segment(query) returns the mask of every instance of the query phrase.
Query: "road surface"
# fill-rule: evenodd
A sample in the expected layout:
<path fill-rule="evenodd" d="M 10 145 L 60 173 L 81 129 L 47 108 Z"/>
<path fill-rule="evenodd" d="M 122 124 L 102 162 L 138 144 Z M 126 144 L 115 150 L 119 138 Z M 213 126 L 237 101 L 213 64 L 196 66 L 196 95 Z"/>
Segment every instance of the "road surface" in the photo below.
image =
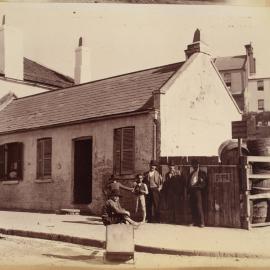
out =
<path fill-rule="evenodd" d="M 103 258 L 103 249 L 61 242 L 12 236 L 0 235 L 0 269 L 7 269 L 6 266 L 22 266 L 26 269 L 29 269 L 29 266 L 35 267 L 39 266 L 52 268 L 67 267 L 73 267 L 102 268 L 135 268 L 149 267 L 154 268 L 175 267 L 197 267 L 201 266 L 206 267 L 218 267 L 222 266 L 239 267 L 239 266 L 246 267 L 270 267 L 270 259 L 221 258 L 190 256 L 161 255 L 137 252 L 135 255 L 135 264 L 108 264 L 104 265 Z"/>

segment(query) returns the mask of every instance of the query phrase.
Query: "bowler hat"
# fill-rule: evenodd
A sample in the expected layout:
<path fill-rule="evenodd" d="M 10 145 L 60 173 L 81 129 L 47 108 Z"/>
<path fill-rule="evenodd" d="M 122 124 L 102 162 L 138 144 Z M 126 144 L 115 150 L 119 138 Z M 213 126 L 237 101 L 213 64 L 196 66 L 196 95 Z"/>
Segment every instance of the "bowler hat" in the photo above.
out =
<path fill-rule="evenodd" d="M 118 189 L 112 189 L 110 195 L 111 197 L 115 196 L 122 197 L 120 193 L 120 190 Z"/>
<path fill-rule="evenodd" d="M 158 161 L 156 160 L 151 160 L 150 163 L 151 166 L 158 166 Z"/>

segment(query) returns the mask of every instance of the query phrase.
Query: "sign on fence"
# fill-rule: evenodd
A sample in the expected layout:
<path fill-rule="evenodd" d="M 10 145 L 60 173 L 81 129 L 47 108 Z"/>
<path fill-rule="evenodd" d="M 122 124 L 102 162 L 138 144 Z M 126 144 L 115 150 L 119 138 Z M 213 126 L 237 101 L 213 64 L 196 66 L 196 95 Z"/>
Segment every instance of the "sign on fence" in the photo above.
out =
<path fill-rule="evenodd" d="M 227 183 L 231 182 L 232 176 L 230 173 L 215 173 L 214 180 L 215 178 L 215 183 Z"/>
<path fill-rule="evenodd" d="M 232 138 L 235 139 L 243 138 L 247 138 L 247 121 L 232 121 Z"/>

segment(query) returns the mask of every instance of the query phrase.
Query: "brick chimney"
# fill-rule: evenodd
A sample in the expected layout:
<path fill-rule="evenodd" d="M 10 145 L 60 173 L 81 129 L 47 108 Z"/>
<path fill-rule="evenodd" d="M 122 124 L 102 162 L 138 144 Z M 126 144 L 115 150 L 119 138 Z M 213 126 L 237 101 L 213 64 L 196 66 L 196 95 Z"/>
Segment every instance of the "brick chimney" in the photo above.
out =
<path fill-rule="evenodd" d="M 200 52 L 202 53 L 209 54 L 210 56 L 209 48 L 207 44 L 203 41 L 201 31 L 198 29 L 196 29 L 193 39 L 193 43 L 192 43 L 188 45 L 186 51 L 185 49 L 186 59 L 188 59 L 192 54 Z"/>
<path fill-rule="evenodd" d="M 11 78 L 21 80 L 23 80 L 23 36 L 20 30 L 7 25 L 5 15 L 4 15 L 2 20 L 2 24 L 0 27 L 0 73 L 3 74 L 7 78 Z"/>
<path fill-rule="evenodd" d="M 251 43 L 246 45 L 245 46 L 246 50 L 247 62 L 249 71 L 249 75 L 252 75 L 256 73 L 256 60 L 253 55 L 253 48 Z"/>
<path fill-rule="evenodd" d="M 75 50 L 75 63 L 74 78 L 75 84 L 79 84 L 91 81 L 91 70 L 90 55 L 90 51 L 88 47 L 84 46 L 83 45 L 83 40 L 81 36 L 79 39 L 79 44 L 77 48 Z"/>

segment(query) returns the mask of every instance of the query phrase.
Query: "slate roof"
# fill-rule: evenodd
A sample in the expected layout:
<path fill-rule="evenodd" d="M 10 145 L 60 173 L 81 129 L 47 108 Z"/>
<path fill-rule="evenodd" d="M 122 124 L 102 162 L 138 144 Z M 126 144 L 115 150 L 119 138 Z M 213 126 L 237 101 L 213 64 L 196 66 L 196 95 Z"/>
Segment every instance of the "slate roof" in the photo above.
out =
<path fill-rule="evenodd" d="M 74 80 L 71 78 L 67 76 L 61 74 L 33 61 L 29 59 L 24 57 L 24 80 L 36 83 L 39 83 L 59 88 L 63 88 L 72 86 L 74 84 Z"/>
<path fill-rule="evenodd" d="M 126 113 L 147 111 L 153 107 L 153 101 L 152 92 L 161 88 L 184 63 L 183 62 L 168 65 L 122 75 L 79 85 L 68 88 L 47 92 L 14 100 L 0 112 L 0 133 L 6 133 L 50 126 L 64 125 L 70 123 L 74 123 L 107 116 L 116 115 L 120 115 Z"/>
<path fill-rule="evenodd" d="M 240 55 L 238 56 L 222 57 L 214 58 L 213 61 L 220 72 L 221 71 L 230 70 L 241 69 L 244 67 L 246 60 L 246 55 Z"/>

